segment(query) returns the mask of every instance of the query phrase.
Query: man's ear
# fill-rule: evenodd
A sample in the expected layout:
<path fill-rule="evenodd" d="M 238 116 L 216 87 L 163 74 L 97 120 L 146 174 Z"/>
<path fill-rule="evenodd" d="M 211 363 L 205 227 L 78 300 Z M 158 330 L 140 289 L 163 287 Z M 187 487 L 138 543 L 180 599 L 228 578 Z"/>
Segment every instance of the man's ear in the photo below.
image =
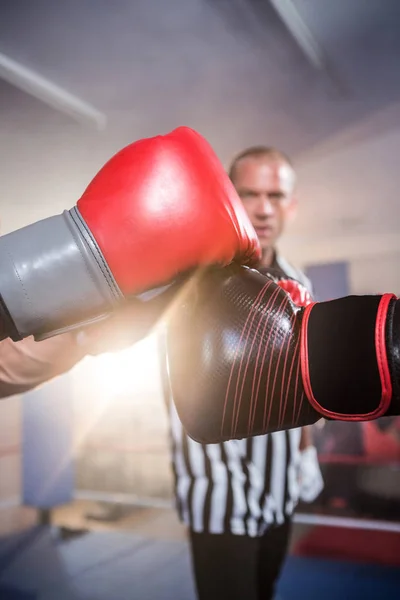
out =
<path fill-rule="evenodd" d="M 298 209 L 298 199 L 296 195 L 294 195 L 291 199 L 289 206 L 288 204 L 287 213 L 287 218 L 289 222 L 291 222 L 296 218 Z"/>

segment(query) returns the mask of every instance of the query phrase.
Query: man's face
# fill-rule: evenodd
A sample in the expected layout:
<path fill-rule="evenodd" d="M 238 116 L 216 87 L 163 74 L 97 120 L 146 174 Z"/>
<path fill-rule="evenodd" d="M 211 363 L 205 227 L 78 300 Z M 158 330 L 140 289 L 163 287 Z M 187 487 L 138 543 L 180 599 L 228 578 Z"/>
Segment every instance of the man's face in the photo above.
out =
<path fill-rule="evenodd" d="M 293 196 L 295 181 L 295 175 L 291 167 L 281 159 L 270 157 L 250 157 L 240 160 L 237 164 L 233 183 L 241 199 L 252 224 L 256 232 L 263 250 L 272 249 L 283 230 L 285 223 L 294 212 L 296 203 Z"/>

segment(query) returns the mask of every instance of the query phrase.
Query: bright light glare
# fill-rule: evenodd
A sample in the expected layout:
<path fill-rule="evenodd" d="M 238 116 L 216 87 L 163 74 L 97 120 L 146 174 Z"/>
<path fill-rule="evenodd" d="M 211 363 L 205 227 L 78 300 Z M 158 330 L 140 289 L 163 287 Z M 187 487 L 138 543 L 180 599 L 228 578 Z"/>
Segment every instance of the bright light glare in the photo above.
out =
<path fill-rule="evenodd" d="M 141 392 L 154 388 L 155 382 L 159 380 L 159 366 L 157 350 L 157 336 L 153 335 L 139 342 L 130 348 L 117 352 L 101 355 L 95 358 L 91 367 L 91 376 L 95 379 L 96 387 L 100 389 L 102 394 L 109 398 L 129 394 L 136 395 Z"/>

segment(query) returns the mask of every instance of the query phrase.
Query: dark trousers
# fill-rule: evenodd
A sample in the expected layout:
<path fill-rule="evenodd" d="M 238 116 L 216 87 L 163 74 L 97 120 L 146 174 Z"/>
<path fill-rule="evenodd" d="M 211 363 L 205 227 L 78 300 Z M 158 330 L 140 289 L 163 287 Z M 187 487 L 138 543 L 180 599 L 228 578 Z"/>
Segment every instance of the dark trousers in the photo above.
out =
<path fill-rule="evenodd" d="M 277 526 L 268 530 L 263 536 L 254 538 L 244 535 L 196 533 L 190 530 L 190 542 L 194 575 L 199 600 L 269 600 L 273 598 L 275 586 L 287 551 L 292 525 L 288 522 L 283 525 Z"/>

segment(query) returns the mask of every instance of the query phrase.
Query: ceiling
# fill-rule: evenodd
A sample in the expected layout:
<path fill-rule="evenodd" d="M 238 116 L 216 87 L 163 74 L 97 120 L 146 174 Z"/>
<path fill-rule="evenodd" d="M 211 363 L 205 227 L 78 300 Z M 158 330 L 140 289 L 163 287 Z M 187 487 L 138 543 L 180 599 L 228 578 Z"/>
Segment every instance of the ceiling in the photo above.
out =
<path fill-rule="evenodd" d="M 288 0 L 113 0 L 63 0 L 0 0 L 0 52 L 81 98 L 106 115 L 107 127 L 101 132 L 45 105 L 7 82 L 0 82 L 0 201 L 4 231 L 70 206 L 98 167 L 119 147 L 139 137 L 162 133 L 184 123 L 195 128 L 208 138 L 225 164 L 244 146 L 256 143 L 276 144 L 294 157 L 299 169 L 301 212 L 289 235 L 293 245 L 309 244 L 311 240 L 337 240 L 338 236 L 397 236 L 400 212 L 397 191 L 400 186 L 400 170 L 396 164 L 400 149 L 400 34 L 400 3 L 396 0 L 295 0 L 291 2 L 321 60 L 317 67 L 297 41 L 279 10 Z"/>

